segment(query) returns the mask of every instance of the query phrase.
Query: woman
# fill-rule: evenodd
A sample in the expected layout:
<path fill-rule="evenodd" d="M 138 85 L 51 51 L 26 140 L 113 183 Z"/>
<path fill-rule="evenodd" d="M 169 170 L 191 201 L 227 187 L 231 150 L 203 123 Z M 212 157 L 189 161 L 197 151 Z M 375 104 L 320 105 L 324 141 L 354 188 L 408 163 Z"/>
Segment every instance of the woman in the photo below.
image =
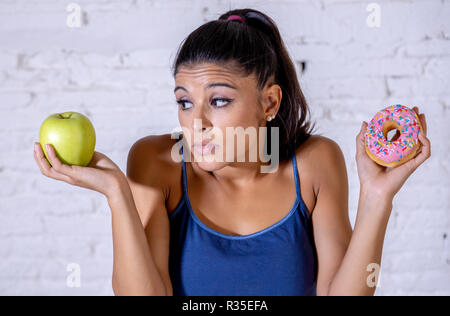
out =
<path fill-rule="evenodd" d="M 430 143 L 426 136 L 425 114 L 419 115 L 424 131 L 418 135 L 423 149 L 410 161 L 395 168 L 382 167 L 373 162 L 365 152 L 363 136 L 367 123 L 363 122 L 356 140 L 356 159 L 360 188 L 357 216 L 353 232 L 348 217 L 348 181 L 344 157 L 337 143 L 328 138 L 312 134 L 311 124 L 307 120 L 308 108 L 296 77 L 295 70 L 275 24 L 267 15 L 253 9 L 231 10 L 216 20 L 204 24 L 187 37 L 177 55 L 173 69 L 180 124 L 183 128 L 183 144 L 167 134 L 142 138 L 129 151 L 126 176 L 106 155 L 96 152 L 88 168 L 61 164 L 52 147 L 48 148 L 51 165 L 45 160 L 40 145 L 35 148 L 35 158 L 43 175 L 100 192 L 106 196 L 112 213 L 114 259 L 113 290 L 118 295 L 373 295 L 375 288 L 368 280 L 380 264 L 385 232 L 392 208 L 393 198 L 413 171 L 430 156 Z M 260 168 L 268 161 L 238 161 L 228 137 L 222 144 L 213 136 L 213 131 L 225 132 L 226 127 L 260 128 L 265 127 L 279 130 L 276 140 L 268 130 L 265 143 L 272 157 L 279 152 L 279 163 L 275 171 L 262 173 Z M 221 149 L 222 157 L 233 152 L 231 161 L 222 159 L 196 161 L 195 157 L 209 157 Z M 215 146 L 197 147 L 196 132 Z M 182 162 L 173 158 L 173 150 L 181 146 Z M 246 155 L 254 148 L 250 142 L 245 144 Z M 194 162 L 187 162 L 193 149 Z"/>

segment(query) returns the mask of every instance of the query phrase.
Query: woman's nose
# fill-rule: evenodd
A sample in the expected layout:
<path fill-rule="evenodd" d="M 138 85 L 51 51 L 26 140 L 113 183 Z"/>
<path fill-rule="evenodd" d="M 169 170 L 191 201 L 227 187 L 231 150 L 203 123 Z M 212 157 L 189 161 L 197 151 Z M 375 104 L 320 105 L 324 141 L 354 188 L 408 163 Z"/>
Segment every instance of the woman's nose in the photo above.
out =
<path fill-rule="evenodd" d="M 210 130 L 212 129 L 212 125 L 210 121 L 199 118 L 195 118 L 193 124 L 193 126 L 194 132 L 199 133 L 204 133 L 208 130 Z"/>
<path fill-rule="evenodd" d="M 196 132 L 202 132 L 212 127 L 212 124 L 208 114 L 203 110 L 199 110 L 194 112 L 193 119 L 193 127 Z"/>

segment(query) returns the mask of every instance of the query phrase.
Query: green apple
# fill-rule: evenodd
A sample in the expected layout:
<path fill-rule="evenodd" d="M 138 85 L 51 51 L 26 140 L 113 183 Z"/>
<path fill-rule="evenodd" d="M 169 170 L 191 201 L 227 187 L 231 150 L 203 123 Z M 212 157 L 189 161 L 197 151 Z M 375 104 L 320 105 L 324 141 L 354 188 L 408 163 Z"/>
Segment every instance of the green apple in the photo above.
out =
<path fill-rule="evenodd" d="M 47 160 L 51 163 L 45 148 L 45 144 L 52 144 L 55 150 L 57 157 L 64 163 L 70 165 L 87 166 L 92 159 L 95 150 L 96 138 L 95 130 L 90 120 L 83 114 L 75 112 L 65 112 L 50 115 L 44 120 L 40 128 L 39 137 L 40 143 Z"/>

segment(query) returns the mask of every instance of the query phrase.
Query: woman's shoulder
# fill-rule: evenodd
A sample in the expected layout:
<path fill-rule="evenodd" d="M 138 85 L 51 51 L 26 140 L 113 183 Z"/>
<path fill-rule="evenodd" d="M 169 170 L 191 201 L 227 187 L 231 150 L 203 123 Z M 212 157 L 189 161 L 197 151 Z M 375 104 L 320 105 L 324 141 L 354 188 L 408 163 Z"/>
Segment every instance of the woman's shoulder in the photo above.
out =
<path fill-rule="evenodd" d="M 340 167 L 345 166 L 345 161 L 343 153 L 338 143 L 332 139 L 321 135 L 310 135 L 305 142 L 300 145 L 296 150 L 296 157 L 298 164 L 299 173 L 309 176 L 313 184 L 316 193 L 322 181 L 326 181 L 330 174 L 333 174 L 333 169 Z"/>
<path fill-rule="evenodd" d="M 311 158 L 318 158 L 323 157 L 325 153 L 332 154 L 338 154 L 341 150 L 337 142 L 329 138 L 322 135 L 317 134 L 313 134 L 308 137 L 301 145 L 297 147 L 296 151 L 296 155 L 298 159 L 301 155 Z"/>
<path fill-rule="evenodd" d="M 151 135 L 140 138 L 132 145 L 128 154 L 127 167 L 127 176 L 131 177 L 142 183 L 153 186 L 162 187 L 169 189 L 173 182 L 174 175 L 178 178 L 176 170 L 181 169 L 181 163 L 176 161 L 172 157 L 172 150 L 174 146 L 178 146 L 177 139 L 172 139 L 171 134 L 163 134 L 159 135 Z"/>
<path fill-rule="evenodd" d="M 147 153 L 151 154 L 158 160 L 164 161 L 168 162 L 168 158 L 172 158 L 170 157 L 173 146 L 177 146 L 178 139 L 173 139 L 171 134 L 162 134 L 158 135 L 150 135 L 143 137 L 139 139 L 132 145 L 131 150 L 137 150 L 143 153 Z"/>

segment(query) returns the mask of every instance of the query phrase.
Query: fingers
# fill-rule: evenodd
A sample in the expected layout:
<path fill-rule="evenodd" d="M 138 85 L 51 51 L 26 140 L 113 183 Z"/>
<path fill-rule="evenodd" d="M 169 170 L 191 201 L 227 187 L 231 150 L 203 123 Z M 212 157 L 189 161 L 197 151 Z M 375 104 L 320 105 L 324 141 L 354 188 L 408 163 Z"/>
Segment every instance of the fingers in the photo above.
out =
<path fill-rule="evenodd" d="M 364 135 L 367 128 L 367 122 L 363 121 L 358 135 L 356 137 L 356 158 L 365 152 L 365 144 Z"/>
<path fill-rule="evenodd" d="M 426 121 L 425 114 L 422 113 L 422 114 L 419 113 L 419 109 L 416 105 L 413 109 L 416 113 L 420 121 L 423 131 L 423 132 L 426 137 L 427 133 L 427 126 Z"/>
<path fill-rule="evenodd" d="M 44 175 L 49 175 L 51 171 L 51 167 L 43 154 L 42 150 L 39 144 L 35 142 L 34 147 L 34 156 L 35 160 L 37 163 L 39 168 Z"/>
<path fill-rule="evenodd" d="M 406 163 L 405 164 L 409 171 L 410 172 L 412 172 L 427 159 L 431 156 L 431 144 L 429 140 L 425 135 L 424 133 L 420 132 L 418 136 L 419 140 L 421 144 L 421 148 L 419 150 L 417 155 L 412 159 Z"/>
<path fill-rule="evenodd" d="M 72 167 L 66 164 L 63 164 L 59 159 L 56 154 L 54 147 L 50 144 L 46 144 L 45 147 L 50 160 L 51 164 L 55 171 L 62 174 L 69 176 L 72 174 Z"/>
<path fill-rule="evenodd" d="M 420 114 L 419 117 L 421 123 L 422 129 L 423 127 L 423 132 L 426 137 L 427 133 L 427 126 L 426 121 L 425 114 Z"/>
<path fill-rule="evenodd" d="M 59 159 L 56 156 L 54 149 L 50 144 L 46 150 L 50 160 L 51 164 L 49 164 L 39 143 L 35 143 L 34 150 L 34 157 L 42 174 L 46 176 L 57 180 L 64 181 L 70 184 L 74 183 L 73 182 L 69 175 L 71 173 L 65 173 L 70 166 L 61 163 Z"/>

